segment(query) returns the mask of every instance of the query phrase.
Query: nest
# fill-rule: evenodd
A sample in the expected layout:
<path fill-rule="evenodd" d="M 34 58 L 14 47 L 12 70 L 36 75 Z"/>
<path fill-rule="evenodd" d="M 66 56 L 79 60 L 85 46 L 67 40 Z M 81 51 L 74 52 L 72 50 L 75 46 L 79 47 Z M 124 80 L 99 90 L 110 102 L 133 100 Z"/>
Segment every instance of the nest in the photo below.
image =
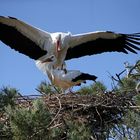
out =
<path fill-rule="evenodd" d="M 140 108 L 140 106 L 136 106 L 136 105 L 133 100 L 133 97 L 138 94 L 136 93 L 138 92 L 132 91 L 128 93 L 118 94 L 112 92 L 108 92 L 103 94 L 84 95 L 74 94 L 69 94 L 65 95 L 57 94 L 46 95 L 38 97 L 37 98 L 42 98 L 44 101 L 50 113 L 52 114 L 53 118 L 48 127 L 49 128 L 57 127 L 61 127 L 65 125 L 65 120 L 71 120 L 76 121 L 87 124 L 93 127 L 93 129 L 98 131 L 102 128 L 103 129 L 105 129 L 111 125 L 113 125 L 117 124 L 122 121 L 122 118 L 129 108 L 130 109 L 135 109 L 137 112 Z M 28 107 L 32 107 L 32 101 L 36 99 L 36 98 L 32 98 L 28 97 L 21 97 L 17 99 L 17 104 L 20 106 Z"/>

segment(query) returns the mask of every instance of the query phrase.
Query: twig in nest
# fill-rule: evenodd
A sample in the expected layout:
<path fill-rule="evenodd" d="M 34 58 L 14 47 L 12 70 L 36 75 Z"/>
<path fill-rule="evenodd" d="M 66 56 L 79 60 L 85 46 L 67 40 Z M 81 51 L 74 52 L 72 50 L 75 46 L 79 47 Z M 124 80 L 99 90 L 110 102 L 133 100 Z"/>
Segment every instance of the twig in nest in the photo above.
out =
<path fill-rule="evenodd" d="M 119 82 L 123 85 L 123 81 L 122 83 L 120 76 L 121 75 L 127 70 L 124 70 L 118 74 L 116 74 L 116 78 L 117 77 Z"/>
<path fill-rule="evenodd" d="M 32 102 L 29 97 L 30 96 L 21 96 L 23 95 L 18 92 L 18 95 L 21 97 L 16 97 L 16 99 L 20 102 L 18 103 L 22 102 L 22 100 L 26 101 L 28 104 L 29 107 L 31 103 Z"/>
<path fill-rule="evenodd" d="M 114 85 L 115 85 L 114 82 L 114 81 L 119 82 L 122 84 L 124 83 L 121 81 L 120 75 L 121 75 L 127 70 L 124 70 L 118 74 L 116 74 L 117 79 L 108 72 L 112 80 Z"/>
<path fill-rule="evenodd" d="M 131 68 L 128 74 L 128 76 L 131 75 L 132 71 L 137 67 L 140 65 L 138 65 L 139 61 L 137 61 L 135 65 Z"/>
<path fill-rule="evenodd" d="M 62 125 L 62 123 L 58 124 L 57 124 L 49 128 L 50 129 L 52 129 L 58 127 Z"/>
<path fill-rule="evenodd" d="M 46 94 L 46 93 L 36 88 L 37 91 L 42 94 Z"/>
<path fill-rule="evenodd" d="M 116 79 L 114 79 L 114 77 L 109 73 L 111 72 L 108 72 L 109 76 L 107 77 L 111 78 L 112 82 L 111 84 L 112 88 L 112 89 L 116 89 L 117 88 L 115 83 Z M 114 82 L 114 80 L 115 80 L 115 81 Z"/>
<path fill-rule="evenodd" d="M 61 102 L 59 98 L 57 96 L 53 96 L 56 97 L 59 103 L 59 109 L 57 113 L 53 119 L 47 127 L 49 128 L 51 125 L 57 118 L 62 108 Z"/>
<path fill-rule="evenodd" d="M 101 121 L 100 125 L 102 126 L 102 118 L 96 106 L 95 109 Z"/>
<path fill-rule="evenodd" d="M 61 94 L 59 90 L 53 85 L 50 86 L 54 86 L 53 87 L 59 95 L 60 94 Z"/>
<path fill-rule="evenodd" d="M 135 88 L 138 95 L 140 92 L 140 82 L 138 82 Z"/>

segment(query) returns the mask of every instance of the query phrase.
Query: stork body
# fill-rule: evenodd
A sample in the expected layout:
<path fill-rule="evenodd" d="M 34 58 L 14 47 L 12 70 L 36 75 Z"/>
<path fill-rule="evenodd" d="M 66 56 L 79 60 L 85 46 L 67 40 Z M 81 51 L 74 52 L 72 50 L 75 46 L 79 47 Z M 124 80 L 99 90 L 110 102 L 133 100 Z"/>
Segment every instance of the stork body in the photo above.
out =
<path fill-rule="evenodd" d="M 46 58 L 45 67 L 44 64 L 39 61 L 38 62 L 37 64 L 41 66 L 42 66 L 42 70 L 44 66 L 45 68 L 43 72 L 46 74 L 48 74 L 48 76 L 52 84 L 62 89 L 62 91 L 64 94 L 66 90 L 74 86 L 76 86 L 82 83 L 86 82 L 86 80 L 90 80 L 95 81 L 97 77 L 95 75 L 91 75 L 86 73 L 83 73 L 78 70 L 67 70 L 67 72 L 66 72 L 62 69 L 56 69 L 55 70 L 54 65 L 56 61 L 55 55 L 54 57 L 53 55 L 51 56 L 47 59 Z"/>
<path fill-rule="evenodd" d="M 43 62 L 52 55 L 56 55 L 55 56 L 57 60 L 54 64 L 54 68 L 58 68 L 63 69 L 63 67 L 66 67 L 66 65 L 64 61 L 66 56 L 69 45 L 69 40 L 71 39 L 69 39 L 71 36 L 71 34 L 69 33 L 55 32 L 57 33 L 52 33 L 50 34 L 52 42 L 51 41 L 51 45 L 46 43 L 45 47 L 47 51 L 46 55 L 44 55 L 38 59 L 36 60 L 39 60 Z M 36 62 L 37 64 L 37 61 Z"/>

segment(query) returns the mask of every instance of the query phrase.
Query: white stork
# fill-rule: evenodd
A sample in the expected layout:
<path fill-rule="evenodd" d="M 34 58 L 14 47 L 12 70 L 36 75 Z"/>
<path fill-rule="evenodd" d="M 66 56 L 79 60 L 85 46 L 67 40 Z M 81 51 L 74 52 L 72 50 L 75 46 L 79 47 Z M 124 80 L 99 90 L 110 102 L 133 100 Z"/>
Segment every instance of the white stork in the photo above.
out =
<path fill-rule="evenodd" d="M 106 52 L 122 52 L 127 54 L 128 52 L 129 51 L 133 53 L 137 53 L 138 52 L 135 52 L 140 50 L 139 46 L 140 44 L 140 33 L 128 34 L 123 34 L 111 32 L 109 31 L 93 32 L 81 34 L 73 35 L 69 33 L 60 33 L 62 32 L 54 33 L 49 33 L 45 31 L 43 31 L 37 28 L 23 22 L 13 17 L 6 17 L 0 16 L 0 40 L 4 43 L 12 48 L 26 55 L 35 60 L 39 60 L 45 62 L 45 59 L 54 54 L 57 59 L 56 63 L 54 64 L 54 68 L 62 67 L 62 64 L 63 66 L 65 60 L 70 60 L 70 59 L 82 57 L 88 55 L 92 55 L 101 53 Z"/>
<path fill-rule="evenodd" d="M 95 81 L 97 77 L 95 75 L 91 75 L 86 73 L 83 73 L 77 70 L 67 70 L 67 72 L 65 72 L 65 70 L 60 69 L 56 69 L 54 68 L 54 64 L 55 64 L 57 60 L 55 56 L 53 55 L 49 57 L 48 57 L 45 62 L 45 65 L 43 65 L 43 62 L 39 61 L 38 60 L 37 65 L 40 65 L 41 71 L 42 69 L 44 73 L 47 74 L 52 84 L 58 87 L 62 90 L 62 93 L 65 93 L 67 89 L 69 89 L 74 86 L 78 86 L 82 84 L 80 83 L 84 83 L 87 81 L 85 80 L 90 80 Z"/>

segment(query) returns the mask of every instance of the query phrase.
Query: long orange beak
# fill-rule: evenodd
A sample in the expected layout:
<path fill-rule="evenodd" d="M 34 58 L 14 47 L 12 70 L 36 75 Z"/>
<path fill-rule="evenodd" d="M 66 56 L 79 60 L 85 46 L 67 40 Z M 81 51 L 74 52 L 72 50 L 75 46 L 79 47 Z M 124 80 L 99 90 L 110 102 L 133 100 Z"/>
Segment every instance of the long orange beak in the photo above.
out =
<path fill-rule="evenodd" d="M 60 42 L 61 41 L 57 40 L 56 48 L 57 52 L 61 51 Z"/>

